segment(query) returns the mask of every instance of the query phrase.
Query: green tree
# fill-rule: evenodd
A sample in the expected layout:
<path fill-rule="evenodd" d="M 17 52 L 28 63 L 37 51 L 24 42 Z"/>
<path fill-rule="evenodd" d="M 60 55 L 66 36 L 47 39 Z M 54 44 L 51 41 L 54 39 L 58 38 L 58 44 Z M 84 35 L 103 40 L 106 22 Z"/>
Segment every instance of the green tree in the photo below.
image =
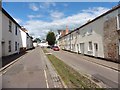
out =
<path fill-rule="evenodd" d="M 42 41 L 38 38 L 35 38 L 33 42 L 37 42 L 40 43 Z"/>
<path fill-rule="evenodd" d="M 47 40 L 49 45 L 54 45 L 56 40 L 56 38 L 54 32 L 50 31 L 50 33 L 49 31 L 46 37 L 46 42 Z"/>

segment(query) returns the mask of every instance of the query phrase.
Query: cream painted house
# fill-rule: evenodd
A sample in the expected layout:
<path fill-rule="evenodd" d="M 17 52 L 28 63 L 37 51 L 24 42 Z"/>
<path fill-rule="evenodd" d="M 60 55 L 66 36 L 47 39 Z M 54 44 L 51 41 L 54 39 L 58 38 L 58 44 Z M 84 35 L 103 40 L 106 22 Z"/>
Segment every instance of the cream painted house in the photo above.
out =
<path fill-rule="evenodd" d="M 107 59 L 112 61 L 119 62 L 120 58 L 120 5 L 118 5 L 107 12 L 90 21 L 78 28 L 73 31 L 72 31 L 66 35 L 60 38 L 59 39 L 60 45 L 62 42 L 61 48 L 67 50 L 74 52 L 83 54 L 96 57 L 103 58 Z M 62 48 L 65 47 L 67 48 Z M 68 38 L 70 39 L 67 39 Z M 69 41 L 66 41 L 67 40 Z"/>

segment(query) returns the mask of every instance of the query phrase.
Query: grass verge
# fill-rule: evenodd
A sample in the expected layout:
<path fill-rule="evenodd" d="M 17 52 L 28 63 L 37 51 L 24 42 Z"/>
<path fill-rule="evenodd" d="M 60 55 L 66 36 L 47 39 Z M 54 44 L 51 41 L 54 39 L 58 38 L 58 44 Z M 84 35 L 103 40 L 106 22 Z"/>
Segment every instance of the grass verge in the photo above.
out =
<path fill-rule="evenodd" d="M 90 80 L 79 73 L 69 66 L 59 59 L 58 58 L 51 54 L 47 54 L 48 59 L 49 59 L 57 71 L 58 73 L 61 77 L 65 83 L 68 87 L 69 88 L 99 88 L 99 86 L 94 83 Z M 44 53 L 48 53 L 49 52 L 45 49 L 43 49 Z"/>

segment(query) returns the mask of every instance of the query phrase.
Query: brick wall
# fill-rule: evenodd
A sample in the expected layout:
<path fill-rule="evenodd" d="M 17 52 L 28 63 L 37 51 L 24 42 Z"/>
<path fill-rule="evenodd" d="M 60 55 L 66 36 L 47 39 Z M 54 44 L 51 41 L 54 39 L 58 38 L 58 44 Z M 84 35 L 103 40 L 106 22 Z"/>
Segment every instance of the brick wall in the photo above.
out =
<path fill-rule="evenodd" d="M 104 36 L 103 40 L 104 44 L 104 54 L 105 58 L 113 61 L 118 62 L 119 58 L 119 46 L 118 41 L 120 37 L 120 33 L 118 33 L 117 28 L 117 18 L 115 17 L 113 18 L 111 18 L 104 23 Z"/>

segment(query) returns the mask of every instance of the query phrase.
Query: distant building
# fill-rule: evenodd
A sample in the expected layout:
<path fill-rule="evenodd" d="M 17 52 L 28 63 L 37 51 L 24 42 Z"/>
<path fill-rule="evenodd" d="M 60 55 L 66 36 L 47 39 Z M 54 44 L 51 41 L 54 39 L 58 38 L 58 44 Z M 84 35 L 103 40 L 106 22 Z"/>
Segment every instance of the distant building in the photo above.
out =
<path fill-rule="evenodd" d="M 74 52 L 82 54 L 96 57 L 100 58 L 104 58 L 115 62 L 120 62 L 120 5 L 118 5 L 107 12 L 96 18 L 90 21 L 76 29 L 63 36 L 58 39 L 59 43 L 59 46 L 63 49 Z"/>
<path fill-rule="evenodd" d="M 21 41 L 22 39 L 21 44 L 21 50 L 28 50 L 33 48 L 33 39 L 28 33 L 27 29 L 23 27 L 22 26 L 20 33 L 21 31 Z"/>
<path fill-rule="evenodd" d="M 68 25 L 67 27 L 66 25 L 66 30 L 58 30 L 58 34 L 56 36 L 56 40 L 58 47 L 60 45 L 59 42 L 58 38 L 59 40 L 59 38 L 64 36 L 69 33 Z"/>

